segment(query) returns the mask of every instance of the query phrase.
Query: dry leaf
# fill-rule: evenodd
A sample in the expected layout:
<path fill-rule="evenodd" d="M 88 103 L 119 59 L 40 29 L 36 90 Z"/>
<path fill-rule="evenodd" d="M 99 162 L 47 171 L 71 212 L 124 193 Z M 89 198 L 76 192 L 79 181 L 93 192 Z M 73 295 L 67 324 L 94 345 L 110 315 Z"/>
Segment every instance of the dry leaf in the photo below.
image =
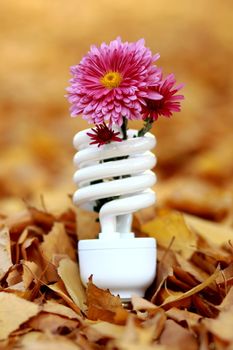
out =
<path fill-rule="evenodd" d="M 184 217 L 187 224 L 192 228 L 207 241 L 216 245 L 217 246 L 221 246 L 226 243 L 232 240 L 233 238 L 233 229 L 225 225 L 216 223 L 193 216 L 185 214 Z"/>
<path fill-rule="evenodd" d="M 55 292 L 58 295 L 73 309 L 76 313 L 81 314 L 81 310 L 80 309 L 67 294 L 67 292 L 64 285 L 62 281 L 59 281 L 53 284 L 48 285 L 48 288 Z"/>
<path fill-rule="evenodd" d="M 108 290 L 103 290 L 99 288 L 92 283 L 92 278 L 90 278 L 88 283 L 86 292 L 87 296 L 87 304 L 88 308 L 87 317 L 92 320 L 101 320 L 110 322 L 115 323 L 124 324 L 128 317 L 128 313 L 122 306 L 121 302 L 120 297 L 112 295 Z"/>
<path fill-rule="evenodd" d="M 184 293 L 179 293 L 175 295 L 171 295 L 167 297 L 161 306 L 165 306 L 172 305 L 173 302 L 176 302 L 182 300 L 191 296 L 199 292 L 208 286 L 213 282 L 214 282 L 219 274 L 219 269 L 215 269 L 217 270 L 208 278 L 203 282 L 195 287 Z"/>
<path fill-rule="evenodd" d="M 96 238 L 98 234 L 100 231 L 100 227 L 99 222 L 96 221 L 97 217 L 98 219 L 98 214 L 94 212 L 89 212 L 84 210 L 80 208 L 77 208 L 76 211 L 77 211 L 77 215 L 79 219 L 77 222 L 77 232 L 79 240 L 86 239 Z"/>
<path fill-rule="evenodd" d="M 160 333 L 161 328 L 157 333 L 158 328 L 160 328 L 159 324 L 162 319 L 162 328 L 165 321 L 165 319 L 158 314 L 152 319 L 151 319 L 149 323 L 145 325 L 146 326 L 142 328 L 136 326 L 134 317 L 132 315 L 129 317 L 123 333 L 118 339 L 116 339 L 115 343 L 121 350 L 126 349 L 128 350 L 133 349 L 137 350 L 138 349 L 157 349 L 156 345 L 153 344 L 154 341 Z M 159 345 L 158 349 L 160 349 Z"/>
<path fill-rule="evenodd" d="M 58 304 L 57 302 L 48 300 L 44 305 L 43 303 L 43 308 L 42 310 L 49 313 L 58 315 L 66 317 L 73 319 L 77 319 L 80 320 L 80 316 L 78 314 L 68 307 L 62 304 Z"/>
<path fill-rule="evenodd" d="M 229 191 L 225 191 L 217 186 L 202 180 L 193 178 L 189 178 L 186 176 L 184 176 L 175 180 L 175 184 L 166 201 L 166 205 L 172 208 L 177 210 L 186 212 L 197 216 L 201 216 L 207 218 L 215 219 L 219 220 L 225 217 L 229 211 L 232 205 L 232 196 Z"/>
<path fill-rule="evenodd" d="M 56 350 L 60 348 L 63 350 L 80 350 L 80 347 L 70 340 L 63 336 L 55 335 L 57 336 L 52 336 L 49 334 L 38 332 L 31 332 L 21 337 L 21 338 L 17 343 L 17 345 L 20 349 L 25 350 L 39 350 L 43 349 L 50 350 Z"/>
<path fill-rule="evenodd" d="M 63 254 L 69 256 L 72 260 L 76 260 L 76 254 L 74 249 L 64 228 L 64 224 L 57 222 L 55 222 L 53 226 L 51 231 L 46 235 L 44 237 L 44 242 L 41 243 L 40 247 L 42 252 L 46 257 L 46 258 L 52 262 L 53 260 L 53 256 L 56 254 Z"/>
<path fill-rule="evenodd" d="M 223 311 L 228 310 L 232 305 L 233 307 L 233 287 L 231 287 L 227 294 L 220 305 L 219 304 L 218 308 Z"/>
<path fill-rule="evenodd" d="M 32 281 L 33 281 L 35 277 L 39 278 L 39 269 L 37 264 L 36 264 L 32 261 L 24 261 L 23 264 L 23 273 L 22 277 L 25 289 L 27 289 L 30 285 Z"/>
<path fill-rule="evenodd" d="M 169 247 L 171 241 L 174 239 L 172 246 L 172 250 L 178 252 L 185 258 L 189 258 L 193 253 L 196 247 L 196 243 L 197 239 L 194 233 L 188 229 L 186 225 L 183 217 L 180 213 L 176 212 L 170 212 L 170 213 L 157 217 L 153 220 L 141 226 L 142 231 L 146 233 L 150 236 L 156 238 L 159 245 L 165 248 Z"/>
<path fill-rule="evenodd" d="M 80 276 L 78 265 L 73 261 L 67 258 L 68 259 L 62 259 L 59 264 L 58 271 L 58 273 L 62 280 L 69 294 L 75 303 L 81 310 L 85 311 L 86 307 L 85 306 L 85 300 L 86 298 L 84 288 L 81 281 Z"/>
<path fill-rule="evenodd" d="M 39 312 L 39 306 L 32 302 L 23 299 L 13 294 L 2 292 L 0 292 L 0 340 L 6 339 L 9 335 L 21 325 Z"/>
<path fill-rule="evenodd" d="M 165 326 L 164 330 L 161 335 L 160 339 L 160 343 L 163 345 L 172 346 L 177 346 L 178 349 L 183 350 L 187 350 L 187 345 L 189 350 L 197 350 L 198 348 L 198 343 L 194 336 L 187 330 L 179 325 L 175 322 L 172 320 L 167 320 L 165 324 Z"/>
<path fill-rule="evenodd" d="M 147 300 L 137 296 L 132 296 L 131 300 L 132 306 L 135 311 L 156 309 L 156 306 L 152 303 L 148 301 Z"/>
<path fill-rule="evenodd" d="M 9 229 L 7 229 L 6 227 L 0 230 L 0 280 L 8 270 L 12 264 L 11 253 L 10 240 Z"/>
<path fill-rule="evenodd" d="M 87 331 L 87 336 L 90 341 L 98 341 L 103 338 L 111 338 L 113 339 L 118 338 L 123 335 L 124 330 L 124 326 L 110 323 L 108 322 L 100 321 L 89 325 Z"/>
<path fill-rule="evenodd" d="M 65 329 L 65 333 L 68 334 L 78 327 L 80 321 L 68 319 L 59 315 L 52 314 L 46 313 L 41 312 L 41 313 L 27 322 L 27 325 L 34 330 L 38 330 L 44 332 L 49 332 L 55 334 L 61 334 Z"/>
<path fill-rule="evenodd" d="M 203 320 L 203 322 L 206 326 L 208 330 L 221 339 L 227 341 L 233 341 L 233 330 L 232 332 L 233 326 L 233 306 L 231 305 L 227 310 L 220 312 L 219 316 L 215 319 L 207 319 Z"/>
<path fill-rule="evenodd" d="M 196 326 L 201 318 L 201 316 L 195 313 L 191 312 L 190 312 L 187 310 L 181 310 L 177 308 L 174 307 L 166 311 L 166 314 L 167 316 L 175 321 L 179 322 L 186 321 L 189 327 L 191 327 Z"/>

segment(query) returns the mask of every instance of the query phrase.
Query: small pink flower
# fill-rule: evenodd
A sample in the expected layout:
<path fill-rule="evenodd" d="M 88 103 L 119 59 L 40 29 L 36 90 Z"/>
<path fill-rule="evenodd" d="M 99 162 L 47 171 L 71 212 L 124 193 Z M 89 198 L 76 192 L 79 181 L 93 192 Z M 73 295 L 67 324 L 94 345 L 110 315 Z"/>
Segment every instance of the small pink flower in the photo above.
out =
<path fill-rule="evenodd" d="M 121 142 L 123 140 L 120 138 L 116 136 L 120 134 L 120 132 L 115 132 L 104 123 L 102 124 L 96 125 L 96 128 L 92 128 L 93 133 L 87 133 L 87 135 L 91 138 L 92 142 L 89 143 L 92 144 L 98 144 L 98 148 L 99 147 L 102 145 L 107 144 L 113 141 Z"/>
<path fill-rule="evenodd" d="M 147 98 L 145 100 L 146 104 L 143 108 L 143 119 L 149 118 L 153 120 L 157 120 L 159 116 L 171 117 L 174 112 L 178 112 L 181 110 L 180 101 L 184 99 L 184 95 L 175 95 L 184 85 L 184 84 L 177 85 L 176 87 L 174 86 L 176 82 L 174 74 L 169 74 L 165 79 L 161 80 L 158 84 L 153 87 L 153 90 L 163 96 L 161 100 L 154 100 Z"/>
<path fill-rule="evenodd" d="M 149 98 L 156 101 L 162 97 L 159 93 L 151 89 L 160 79 L 160 71 L 153 63 L 159 58 L 159 54 L 153 56 L 150 50 L 144 46 L 143 38 L 135 43 L 122 42 L 119 37 L 108 45 L 103 42 L 100 47 L 92 46 L 88 54 L 84 57 L 78 65 L 71 67 L 71 73 L 73 77 L 70 81 L 71 85 L 68 89 L 68 99 L 71 104 L 71 116 L 75 117 L 80 114 L 91 123 L 98 124 L 108 120 L 110 125 L 114 123 L 121 126 L 124 116 L 128 119 L 142 119 L 142 107 L 145 102 L 145 98 Z"/>

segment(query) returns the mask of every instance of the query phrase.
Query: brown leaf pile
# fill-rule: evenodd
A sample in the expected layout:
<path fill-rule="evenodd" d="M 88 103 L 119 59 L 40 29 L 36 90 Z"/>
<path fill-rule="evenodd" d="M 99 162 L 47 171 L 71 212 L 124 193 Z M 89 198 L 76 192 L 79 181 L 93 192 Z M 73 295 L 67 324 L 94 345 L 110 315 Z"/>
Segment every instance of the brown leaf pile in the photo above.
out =
<path fill-rule="evenodd" d="M 233 304 L 232 226 L 233 222 L 233 142 L 232 91 L 233 77 L 231 70 L 233 51 L 231 29 L 232 19 L 232 2 L 215 0 L 190 2 L 185 0 L 169 2 L 149 0 L 145 3 L 138 1 L 74 0 L 57 2 L 49 1 L 8 0 L 1 2 L 0 19 L 1 39 L 0 92 L 1 96 L 0 115 L 0 349 L 57 350 L 59 345 L 62 349 L 123 349 L 201 349 L 232 350 Z M 63 96 L 69 78 L 68 67 L 78 62 L 92 43 L 108 42 L 120 34 L 124 40 L 133 41 L 144 36 L 151 51 L 161 53 L 160 64 L 168 74 L 173 70 L 178 81 L 186 84 L 184 91 L 185 99 L 180 113 L 170 120 L 162 118 L 156 122 L 153 131 L 159 141 L 155 151 L 158 158 L 156 169 L 158 180 L 155 190 L 158 197 L 156 214 L 153 208 L 136 214 L 134 221 L 134 230 L 140 236 L 150 235 L 156 237 L 158 244 L 157 278 L 148 290 L 144 299 L 134 297 L 131 305 L 122 306 L 120 300 L 90 283 L 86 291 L 81 287 L 76 252 L 77 239 L 93 238 L 99 231 L 95 213 L 87 215 L 80 210 L 67 210 L 70 204 L 69 194 L 75 192 L 71 179 L 74 171 L 72 160 L 74 152 L 71 140 L 76 132 L 87 127 L 86 120 L 69 118 L 68 105 Z M 25 205 L 25 201 L 37 208 L 40 194 L 44 195 L 43 211 Z M 141 127 L 140 121 L 131 124 L 134 129 Z"/>
<path fill-rule="evenodd" d="M 134 296 L 130 304 L 122 305 L 120 298 L 112 295 L 108 291 L 99 289 L 90 279 L 86 290 L 82 287 L 76 255 L 77 234 L 76 223 L 76 214 L 71 208 L 59 216 L 32 207 L 28 207 L 25 211 L 1 219 L 0 248 L 0 349 L 55 349 L 59 346 L 63 349 L 83 349 L 88 350 L 97 349 L 128 350 L 147 349 L 232 349 L 233 343 L 232 327 L 233 323 L 233 249 L 231 243 L 233 231 L 230 227 L 171 210 L 161 209 L 156 213 L 148 210 L 135 217 L 134 226 L 139 235 L 146 235 L 156 237 L 158 244 L 158 266 L 156 279 L 147 291 L 145 298 Z"/>

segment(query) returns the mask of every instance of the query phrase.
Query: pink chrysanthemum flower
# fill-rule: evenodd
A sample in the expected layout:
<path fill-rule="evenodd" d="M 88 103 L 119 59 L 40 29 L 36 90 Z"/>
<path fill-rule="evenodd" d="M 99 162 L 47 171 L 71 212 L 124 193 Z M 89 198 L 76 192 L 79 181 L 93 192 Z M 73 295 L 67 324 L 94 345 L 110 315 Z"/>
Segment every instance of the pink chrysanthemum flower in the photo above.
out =
<path fill-rule="evenodd" d="M 121 132 L 116 132 L 109 127 L 104 123 L 102 124 L 96 125 L 96 128 L 92 128 L 93 133 L 89 133 L 88 131 L 87 135 L 91 138 L 92 142 L 89 143 L 92 144 L 97 144 L 99 148 L 102 145 L 107 144 L 113 141 L 121 142 L 122 140 L 122 138 L 117 137 L 120 133 Z"/>
<path fill-rule="evenodd" d="M 155 86 L 153 88 L 154 91 L 162 95 L 162 99 L 158 100 L 154 100 L 146 98 L 145 100 L 146 104 L 143 108 L 143 119 L 147 119 L 149 118 L 153 120 L 157 120 L 159 116 L 171 117 L 174 112 L 178 112 L 181 110 L 180 101 L 184 99 L 184 95 L 175 95 L 185 84 L 180 84 L 175 87 L 176 80 L 175 79 L 174 74 L 169 74 L 165 79 L 161 79 L 161 81 Z"/>
<path fill-rule="evenodd" d="M 109 121 L 110 125 L 114 123 L 121 126 L 124 116 L 128 119 L 141 119 L 142 106 L 145 102 L 145 97 L 154 100 L 161 98 L 159 93 L 150 89 L 152 85 L 154 86 L 159 79 L 160 71 L 153 63 L 159 58 L 159 53 L 153 56 L 150 50 L 144 46 L 143 38 L 135 43 L 122 42 L 119 37 L 108 45 L 103 42 L 100 47 L 92 46 L 87 55 L 83 57 L 80 64 L 71 67 L 71 73 L 73 77 L 70 81 L 71 85 L 68 89 L 68 99 L 71 104 L 71 116 L 76 116 L 82 113 L 84 119 L 97 124 Z"/>

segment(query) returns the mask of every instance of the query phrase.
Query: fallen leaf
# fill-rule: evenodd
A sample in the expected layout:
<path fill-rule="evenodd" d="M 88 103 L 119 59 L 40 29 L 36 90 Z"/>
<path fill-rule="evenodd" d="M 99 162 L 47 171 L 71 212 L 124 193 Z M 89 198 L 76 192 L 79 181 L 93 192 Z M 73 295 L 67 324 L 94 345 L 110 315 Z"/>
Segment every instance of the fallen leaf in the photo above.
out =
<path fill-rule="evenodd" d="M 168 277 L 173 275 L 173 266 L 177 265 L 177 261 L 174 252 L 170 250 L 170 248 L 165 249 L 167 250 L 160 250 L 159 247 L 157 251 L 158 255 L 158 259 L 159 259 L 157 270 L 156 281 L 155 290 L 151 298 L 151 303 L 156 303 L 157 297 L 158 296 L 163 285 Z M 161 252 L 161 256 L 160 258 L 160 254 Z"/>
<path fill-rule="evenodd" d="M 184 214 L 185 222 L 207 241 L 216 245 L 217 246 L 221 246 L 226 243 L 232 240 L 233 240 L 233 229 L 225 225 L 217 223 L 202 219 L 198 217 L 186 214 Z"/>
<path fill-rule="evenodd" d="M 137 311 L 144 310 L 156 309 L 156 306 L 152 303 L 148 301 L 147 300 L 137 296 L 132 296 L 131 301 L 133 309 L 133 310 Z"/>
<path fill-rule="evenodd" d="M 142 232 L 146 233 L 150 236 L 155 238 L 160 246 L 167 248 L 172 240 L 174 239 L 172 246 L 173 251 L 180 253 L 184 258 L 189 258 L 193 253 L 196 247 L 197 238 L 193 232 L 189 230 L 185 222 L 183 217 L 181 213 L 175 212 L 169 212 L 168 214 L 162 215 L 157 217 L 153 220 L 145 224 L 143 224 L 141 228 Z"/>
<path fill-rule="evenodd" d="M 69 256 L 72 260 L 76 260 L 76 254 L 74 249 L 64 228 L 64 224 L 63 223 L 55 222 L 53 226 L 51 231 L 46 235 L 44 236 L 44 240 L 41 244 L 40 247 L 42 252 L 51 263 L 53 260 L 53 256 L 56 254 L 63 254 Z"/>
<path fill-rule="evenodd" d="M 60 348 L 63 350 L 80 350 L 80 347 L 73 342 L 69 339 L 63 336 L 55 335 L 52 336 L 49 334 L 38 332 L 31 332 L 21 337 L 17 343 L 17 345 L 20 349 L 25 350 L 39 350 L 43 349 L 50 350 L 56 350 Z"/>
<path fill-rule="evenodd" d="M 39 227 L 41 227 L 46 230 L 51 230 L 54 223 L 56 219 L 54 215 L 51 214 L 44 211 L 39 210 L 36 208 L 29 206 L 28 209 L 34 223 Z"/>
<path fill-rule="evenodd" d="M 222 311 L 216 319 L 207 319 L 203 320 L 203 322 L 209 331 L 213 333 L 213 334 L 226 341 L 233 341 L 233 333 L 232 329 L 233 321 L 233 307 L 232 305 L 226 310 Z"/>
<path fill-rule="evenodd" d="M 189 350 L 197 350 L 198 348 L 198 343 L 196 338 L 186 329 L 182 327 L 172 320 L 167 320 L 165 324 L 165 326 L 164 330 L 161 335 L 160 340 L 160 344 L 169 346 L 173 347 L 175 346 L 180 350 L 187 350 L 187 345 Z"/>
<path fill-rule="evenodd" d="M 232 286 L 226 295 L 222 302 L 218 307 L 218 309 L 223 311 L 227 310 L 231 307 L 233 306 L 233 288 Z"/>
<path fill-rule="evenodd" d="M 41 313 L 31 319 L 27 322 L 27 325 L 34 330 L 38 330 L 44 332 L 49 332 L 55 334 L 62 334 L 63 330 L 66 334 L 73 332 L 71 331 L 77 328 L 79 324 L 79 321 L 75 320 L 68 319 L 59 315 L 41 312 Z"/>
<path fill-rule="evenodd" d="M 220 220 L 226 216 L 230 209 L 232 205 L 232 195 L 227 191 L 215 185 L 199 179 L 191 178 L 187 178 L 187 176 L 182 176 L 176 180 L 174 185 L 166 199 L 166 205 L 173 209 L 186 212 L 194 215 L 212 219 L 215 220 Z M 189 167 L 191 166 L 189 163 Z"/>
<path fill-rule="evenodd" d="M 173 302 L 176 302 L 182 300 L 191 296 L 199 292 L 208 286 L 213 282 L 214 282 L 219 274 L 219 269 L 215 269 L 217 270 L 203 282 L 199 284 L 193 288 L 188 291 L 184 293 L 180 293 L 175 295 L 172 295 L 168 296 L 162 304 L 161 307 L 170 305 L 171 303 L 171 306 Z"/>
<path fill-rule="evenodd" d="M 1 229 L 0 232 L 0 279 L 3 277 L 8 270 L 12 264 L 11 253 L 10 240 L 9 229 L 5 227 L 6 228 Z"/>
<path fill-rule="evenodd" d="M 124 330 L 124 326 L 120 325 L 113 324 L 108 322 L 100 321 L 97 322 L 89 325 L 88 328 L 87 332 L 87 336 L 90 341 L 98 341 L 103 338 L 107 338 L 106 337 L 114 339 L 119 337 L 123 335 Z"/>
<path fill-rule="evenodd" d="M 62 259 L 59 264 L 58 271 L 58 273 L 62 280 L 68 292 L 72 299 L 75 303 L 81 310 L 85 311 L 86 307 L 85 306 L 85 300 L 86 298 L 84 288 L 81 281 L 80 276 L 79 269 L 77 263 L 67 258 L 66 259 Z"/>
<path fill-rule="evenodd" d="M 167 316 L 175 321 L 179 322 L 186 321 L 190 328 L 191 327 L 196 326 L 202 317 L 199 315 L 193 312 L 189 312 L 188 310 L 181 310 L 177 308 L 173 307 L 171 308 L 165 312 Z"/>
<path fill-rule="evenodd" d="M 100 225 L 98 221 L 97 223 L 98 214 L 94 212 L 86 211 L 80 208 L 77 208 L 76 211 L 79 219 L 77 222 L 77 233 L 79 240 L 86 239 L 97 238 L 97 236 L 100 231 Z"/>
<path fill-rule="evenodd" d="M 55 314 L 66 317 L 72 319 L 76 319 L 80 320 L 80 316 L 75 311 L 68 307 L 62 304 L 56 303 L 58 302 L 48 300 L 42 307 L 42 311 L 49 313 Z"/>
<path fill-rule="evenodd" d="M 14 266 L 9 272 L 7 277 L 6 280 L 7 283 L 9 287 L 11 287 L 17 284 L 18 283 L 22 282 L 22 277 L 20 271 L 18 271 L 18 269 Z"/>
<path fill-rule="evenodd" d="M 62 281 L 59 281 L 53 284 L 49 284 L 47 287 L 53 291 L 63 299 L 76 313 L 81 314 L 81 310 L 80 309 L 67 294 L 67 292 L 64 285 Z"/>
<path fill-rule="evenodd" d="M 13 294 L 2 292 L 0 292 L 0 340 L 6 339 L 8 336 L 22 324 L 32 317 L 38 314 L 39 310 L 39 306 L 32 302 L 23 299 Z"/>
<path fill-rule="evenodd" d="M 128 317 L 128 313 L 123 307 L 119 296 L 115 296 L 110 293 L 109 290 L 103 290 L 99 288 L 92 283 L 92 278 L 90 278 L 88 283 L 86 292 L 87 298 L 87 307 L 88 305 L 87 317 L 92 320 L 101 320 L 116 323 L 124 324 Z"/>
<path fill-rule="evenodd" d="M 120 337 L 115 340 L 115 344 L 121 349 L 128 349 L 126 350 L 133 349 L 157 349 L 157 347 L 154 342 L 160 333 L 163 327 L 166 317 L 162 314 L 158 314 L 146 323 L 144 323 L 144 327 L 140 327 L 136 326 L 135 319 L 132 314 L 128 319 L 125 328 L 124 326 L 124 331 Z M 158 350 L 160 347 L 158 345 Z"/>
<path fill-rule="evenodd" d="M 24 261 L 23 264 L 23 270 L 22 279 L 24 284 L 24 288 L 27 289 L 30 285 L 32 281 L 33 281 L 35 277 L 38 278 L 39 278 L 39 269 L 37 264 L 36 264 L 32 261 Z"/>

